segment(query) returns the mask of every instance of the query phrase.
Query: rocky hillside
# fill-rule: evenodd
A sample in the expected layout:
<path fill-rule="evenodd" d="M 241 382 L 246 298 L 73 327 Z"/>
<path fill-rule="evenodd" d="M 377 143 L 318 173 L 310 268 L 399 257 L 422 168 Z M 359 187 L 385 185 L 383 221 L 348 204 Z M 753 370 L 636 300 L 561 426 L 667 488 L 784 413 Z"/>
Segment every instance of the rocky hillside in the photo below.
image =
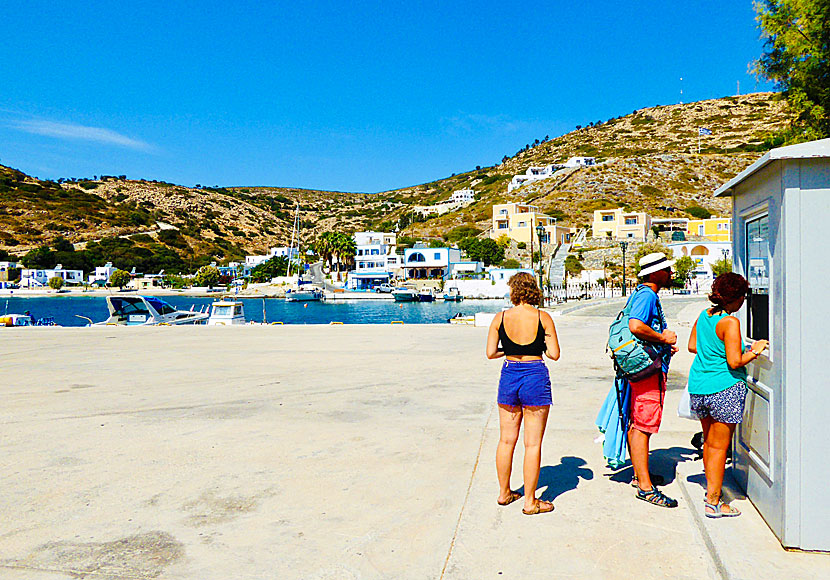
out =
<path fill-rule="evenodd" d="M 326 230 L 352 231 L 367 228 L 389 229 L 403 223 L 403 233 L 418 237 L 440 237 L 458 225 L 477 224 L 480 229 L 488 228 L 493 202 L 532 201 L 565 223 L 576 225 L 588 224 L 595 209 L 620 206 L 659 215 L 686 216 L 686 208 L 700 205 L 718 215 L 729 212 L 726 202 L 712 198 L 712 191 L 752 162 L 766 148 L 765 139 L 788 123 L 785 102 L 769 92 L 693 103 L 640 109 L 627 116 L 591 124 L 554 139 L 530 144 L 497 166 L 478 169 L 414 187 L 372 195 L 283 188 L 244 187 L 236 188 L 189 188 L 166 183 L 113 177 L 59 182 L 40 181 L 11 168 L 0 166 L 0 249 L 17 255 L 61 237 L 74 244 L 132 234 L 149 244 L 158 243 L 159 221 L 174 226 L 180 233 L 172 247 L 203 257 L 225 260 L 288 243 L 295 209 L 299 205 L 302 239 L 306 245 Z M 512 175 L 524 172 L 529 166 L 563 162 L 571 156 L 594 156 L 600 162 L 596 167 L 558 172 L 555 177 L 506 193 Z M 437 203 L 462 187 L 476 189 L 478 200 L 467 208 L 408 226 L 414 205 Z M 713 135 L 701 138 L 701 155 L 697 155 L 697 127 L 708 127 Z"/>

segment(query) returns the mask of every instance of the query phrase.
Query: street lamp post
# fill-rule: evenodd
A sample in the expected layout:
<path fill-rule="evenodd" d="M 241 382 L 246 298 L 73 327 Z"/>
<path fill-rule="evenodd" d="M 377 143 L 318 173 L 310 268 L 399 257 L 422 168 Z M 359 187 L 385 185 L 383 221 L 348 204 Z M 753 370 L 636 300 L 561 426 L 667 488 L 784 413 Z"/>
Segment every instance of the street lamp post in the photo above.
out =
<path fill-rule="evenodd" d="M 540 306 L 544 305 L 543 271 L 543 240 L 544 228 L 541 223 L 537 223 L 536 230 L 539 240 L 539 251 L 540 255 L 539 264 L 539 286 L 542 293 L 542 297 Z"/>
<path fill-rule="evenodd" d="M 628 244 L 629 243 L 625 241 L 621 241 L 620 245 L 622 252 L 622 295 L 624 298 L 627 294 L 626 284 L 625 267 L 625 254 Z"/>

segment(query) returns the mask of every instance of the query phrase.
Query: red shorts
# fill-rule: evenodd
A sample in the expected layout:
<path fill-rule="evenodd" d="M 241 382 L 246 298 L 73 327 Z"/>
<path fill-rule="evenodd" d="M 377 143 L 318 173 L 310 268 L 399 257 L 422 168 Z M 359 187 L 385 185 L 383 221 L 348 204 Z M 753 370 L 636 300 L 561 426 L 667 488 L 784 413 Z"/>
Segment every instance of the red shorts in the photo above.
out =
<path fill-rule="evenodd" d="M 646 433 L 657 433 L 661 424 L 663 408 L 665 377 L 662 373 L 657 373 L 639 382 L 630 382 L 631 390 L 631 416 L 630 427 Z"/>

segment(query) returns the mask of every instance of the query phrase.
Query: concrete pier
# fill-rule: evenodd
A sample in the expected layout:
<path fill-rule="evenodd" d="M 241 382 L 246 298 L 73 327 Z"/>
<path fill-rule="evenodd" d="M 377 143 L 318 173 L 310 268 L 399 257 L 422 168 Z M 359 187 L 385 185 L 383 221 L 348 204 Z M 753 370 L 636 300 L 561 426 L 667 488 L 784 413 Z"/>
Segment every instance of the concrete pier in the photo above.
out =
<path fill-rule="evenodd" d="M 0 393 L 0 515 L 0 577 L 11 580 L 55 580 L 75 578 L 256 579 L 270 578 L 347 579 L 613 578 L 828 577 L 830 560 L 822 555 L 785 553 L 746 500 L 735 500 L 746 515 L 732 520 L 702 521 L 701 462 L 693 462 L 689 440 L 699 425 L 676 417 L 675 410 L 692 358 L 683 350 L 672 363 L 663 429 L 653 440 L 653 469 L 669 480 L 663 491 L 682 502 L 672 511 L 635 500 L 628 468 L 615 473 L 605 468 L 593 420 L 611 383 L 612 369 L 603 349 L 608 306 L 580 310 L 556 318 L 563 353 L 560 362 L 549 362 L 555 399 L 544 444 L 540 493 L 557 507 L 552 514 L 524 517 L 520 503 L 498 507 L 494 458 L 499 426 L 494 401 L 500 363 L 483 358 L 486 329 L 449 325 L 96 328 L 32 328 L 0 333 L 3 387 Z M 686 300 L 667 310 L 684 346 L 692 318 L 705 303 Z M 714 552 L 706 528 L 715 529 L 720 551 L 742 550 L 742 560 L 732 561 Z M 753 568 L 747 550 L 763 552 L 765 569 Z M 521 442 L 514 467 L 514 489 L 521 486 Z"/>

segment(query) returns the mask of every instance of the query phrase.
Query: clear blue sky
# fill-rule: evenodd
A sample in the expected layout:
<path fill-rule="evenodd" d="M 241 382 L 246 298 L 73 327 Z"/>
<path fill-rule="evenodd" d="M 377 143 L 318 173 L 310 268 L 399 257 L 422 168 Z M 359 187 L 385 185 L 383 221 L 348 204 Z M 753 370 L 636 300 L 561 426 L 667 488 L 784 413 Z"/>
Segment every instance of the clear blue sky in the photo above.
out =
<path fill-rule="evenodd" d="M 4 3 L 0 61 L 0 162 L 44 178 L 117 174 L 189 185 L 265 185 L 373 192 L 422 183 L 474 168 L 494 164 L 537 138 L 560 135 L 582 124 L 630 113 L 634 109 L 680 101 L 693 101 L 735 94 L 738 80 L 743 93 L 772 88 L 748 73 L 748 66 L 763 50 L 750 1 L 528 2 L 316 2 L 214 2 L 13 1 Z"/>

